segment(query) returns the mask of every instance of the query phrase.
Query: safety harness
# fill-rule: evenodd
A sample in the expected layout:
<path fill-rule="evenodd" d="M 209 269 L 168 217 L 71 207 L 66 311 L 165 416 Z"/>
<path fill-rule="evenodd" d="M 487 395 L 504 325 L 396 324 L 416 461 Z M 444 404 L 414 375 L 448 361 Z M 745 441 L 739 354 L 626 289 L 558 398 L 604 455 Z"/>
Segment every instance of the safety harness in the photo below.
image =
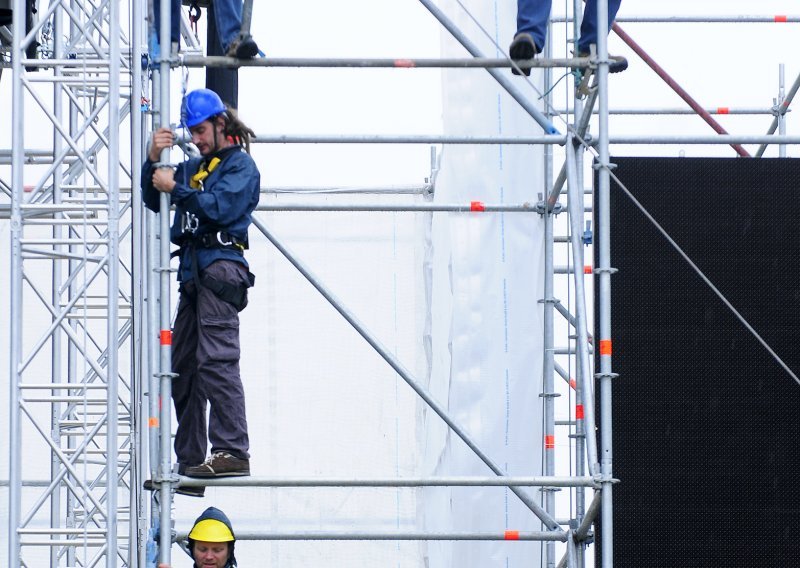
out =
<path fill-rule="evenodd" d="M 192 267 L 192 275 L 196 286 L 202 286 L 210 290 L 219 298 L 235 306 L 239 312 L 247 306 L 247 289 L 255 284 L 255 276 L 248 271 L 249 286 L 241 286 L 218 280 L 206 274 L 200 275 L 198 269 L 197 248 L 213 248 L 233 251 L 241 255 L 249 248 L 247 238 L 242 239 L 225 231 L 196 235 L 191 233 L 185 234 L 179 249 L 172 254 L 178 257 L 184 248 L 188 247 L 191 255 Z M 190 178 L 190 187 L 202 191 L 204 187 L 204 181 L 222 162 L 221 158 L 216 156 L 207 162 L 203 160 L 197 172 Z M 180 291 L 194 300 L 194 296 L 187 292 L 186 288 L 182 283 Z"/>

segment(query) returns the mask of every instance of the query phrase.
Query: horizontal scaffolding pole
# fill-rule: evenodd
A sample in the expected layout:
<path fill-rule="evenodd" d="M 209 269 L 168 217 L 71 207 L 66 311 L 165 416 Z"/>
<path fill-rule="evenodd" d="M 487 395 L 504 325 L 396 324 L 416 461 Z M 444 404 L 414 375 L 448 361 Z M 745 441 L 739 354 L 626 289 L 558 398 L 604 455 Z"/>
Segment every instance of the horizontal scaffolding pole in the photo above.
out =
<path fill-rule="evenodd" d="M 395 532 L 391 533 L 346 531 L 338 532 L 330 532 L 314 531 L 291 533 L 281 533 L 261 531 L 244 531 L 236 529 L 236 540 L 247 540 L 294 541 L 298 540 L 319 541 L 354 541 L 359 540 L 382 541 L 538 541 L 566 541 L 567 532 L 519 531 L 456 533 Z M 188 536 L 188 531 L 179 531 L 176 536 L 177 541 L 184 541 Z"/>
<path fill-rule="evenodd" d="M 618 109 L 609 109 L 609 114 L 618 115 L 693 115 L 697 113 L 693 110 L 688 108 L 622 108 Z M 704 108 L 707 113 L 714 115 L 776 115 L 776 109 L 772 107 L 734 108 L 724 107 Z M 571 110 L 559 109 L 553 112 L 560 114 L 571 114 Z M 592 114 L 596 116 L 599 112 L 595 109 Z"/>
<path fill-rule="evenodd" d="M 611 144 L 676 144 L 699 145 L 762 144 L 800 144 L 800 136 L 794 135 L 739 135 L 721 134 L 719 135 L 685 136 L 658 136 L 636 135 L 613 135 L 608 138 Z"/>
<path fill-rule="evenodd" d="M 383 478 L 365 479 L 343 478 L 273 478 L 256 476 L 213 479 L 192 478 L 180 476 L 178 485 L 188 487 L 273 487 L 278 488 L 307 487 L 364 487 L 368 488 L 385 487 L 469 486 L 494 487 L 527 486 L 566 487 L 599 487 L 591 477 L 548 477 L 544 476 L 528 477 L 481 477 L 477 476 L 414 478 Z"/>
<path fill-rule="evenodd" d="M 444 68 L 475 68 L 479 69 L 496 68 L 512 68 L 511 60 L 504 58 L 424 58 L 420 59 L 404 58 L 266 58 L 242 59 L 220 56 L 186 56 L 175 62 L 177 66 L 215 68 L 264 67 L 319 68 L 396 68 L 400 69 L 423 68 L 435 69 Z M 576 57 L 574 58 L 536 59 L 517 61 L 516 65 L 523 69 L 530 68 L 585 68 L 591 66 L 590 57 Z"/>
<path fill-rule="evenodd" d="M 319 186 L 315 187 L 305 186 L 283 186 L 265 187 L 260 189 L 261 194 L 308 194 L 312 195 L 319 194 L 428 194 L 433 192 L 433 185 L 427 183 L 423 184 L 394 185 L 384 186 Z"/>
<path fill-rule="evenodd" d="M 281 144 L 450 144 L 470 145 L 512 144 L 527 145 L 552 144 L 564 145 L 566 138 L 560 135 L 549 135 L 526 137 L 485 136 L 481 137 L 458 137 L 438 135 L 259 135 L 250 143 Z M 608 140 L 612 144 L 721 144 L 725 145 L 736 144 L 800 144 L 800 135 L 742 135 L 720 134 L 719 135 L 611 135 Z M 593 143 L 595 138 L 586 137 L 586 142 Z"/>
<path fill-rule="evenodd" d="M 525 137 L 491 136 L 478 137 L 474 136 L 417 135 L 273 135 L 259 134 L 255 138 L 251 139 L 251 143 L 283 144 L 477 144 L 520 144 L 525 145 L 556 144 L 563 145 L 566 141 L 566 135 L 546 135 Z"/>
<path fill-rule="evenodd" d="M 800 16 L 780 15 L 722 15 L 672 16 L 659 16 L 638 16 L 616 17 L 614 21 L 622 23 L 741 23 L 800 23 Z M 572 17 L 556 16 L 551 18 L 551 22 L 572 22 Z"/>
<path fill-rule="evenodd" d="M 535 204 L 526 203 L 518 204 L 486 204 L 476 201 L 471 203 L 461 204 L 436 204 L 432 203 L 416 204 L 359 204 L 355 203 L 347 204 L 303 204 L 299 203 L 287 204 L 258 204 L 257 211 L 293 211 L 302 212 L 315 211 L 319 212 L 334 211 L 367 212 L 501 212 L 538 212 Z"/>

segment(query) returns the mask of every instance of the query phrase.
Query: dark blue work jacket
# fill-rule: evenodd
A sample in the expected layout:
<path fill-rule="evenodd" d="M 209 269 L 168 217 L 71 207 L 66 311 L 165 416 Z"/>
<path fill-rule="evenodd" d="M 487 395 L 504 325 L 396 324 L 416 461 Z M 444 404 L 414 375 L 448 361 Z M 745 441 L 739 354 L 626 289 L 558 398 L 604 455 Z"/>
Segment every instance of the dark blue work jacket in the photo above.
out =
<path fill-rule="evenodd" d="M 170 233 L 171 242 L 181 247 L 178 280 L 184 282 L 192 279 L 192 254 L 188 245 L 194 237 L 206 234 L 216 235 L 220 231 L 246 242 L 252 213 L 259 201 L 260 185 L 260 174 L 253 159 L 237 145 L 227 148 L 215 154 L 223 161 L 204 179 L 202 189 L 190 188 L 190 180 L 199 170 L 206 157 L 192 158 L 180 164 L 175 171 L 176 184 L 170 195 L 171 203 L 175 208 L 175 214 Z M 198 269 L 202 270 L 215 261 L 221 259 L 231 260 L 249 266 L 240 251 L 221 248 L 195 247 Z M 151 211 L 159 212 L 160 193 L 152 184 L 153 163 L 148 158 L 142 166 L 142 178 L 143 201 Z"/>

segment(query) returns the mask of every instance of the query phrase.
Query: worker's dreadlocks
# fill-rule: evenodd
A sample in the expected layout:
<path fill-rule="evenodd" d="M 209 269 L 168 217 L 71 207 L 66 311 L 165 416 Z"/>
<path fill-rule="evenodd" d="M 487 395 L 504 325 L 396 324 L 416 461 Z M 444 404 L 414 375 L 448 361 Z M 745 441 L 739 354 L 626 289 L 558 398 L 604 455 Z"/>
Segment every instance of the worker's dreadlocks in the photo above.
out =
<path fill-rule="evenodd" d="M 243 146 L 246 152 L 250 154 L 250 139 L 255 137 L 255 132 L 243 123 L 238 117 L 237 111 L 226 104 L 226 110 L 222 115 L 225 122 L 224 135 L 230 139 L 235 143 Z"/>

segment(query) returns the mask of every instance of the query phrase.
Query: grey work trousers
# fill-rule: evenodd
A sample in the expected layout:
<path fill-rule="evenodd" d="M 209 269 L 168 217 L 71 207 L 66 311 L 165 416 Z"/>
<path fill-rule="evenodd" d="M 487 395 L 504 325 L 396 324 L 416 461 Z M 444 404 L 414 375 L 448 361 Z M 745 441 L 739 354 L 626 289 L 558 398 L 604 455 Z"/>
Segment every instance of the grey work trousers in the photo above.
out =
<path fill-rule="evenodd" d="M 177 375 L 172 384 L 172 394 L 178 425 L 174 443 L 175 452 L 181 473 L 187 467 L 201 464 L 206 458 L 207 439 L 211 444 L 211 452 L 225 451 L 239 458 L 248 459 L 249 442 L 246 417 L 244 392 L 239 369 L 240 346 L 238 312 L 233 305 L 219 298 L 209 289 L 190 281 L 183 283 L 173 333 L 172 366 Z M 241 263 L 218 259 L 202 272 L 216 279 L 235 285 L 247 285 L 248 271 Z M 206 409 L 207 401 L 210 405 L 208 429 L 206 423 Z"/>

